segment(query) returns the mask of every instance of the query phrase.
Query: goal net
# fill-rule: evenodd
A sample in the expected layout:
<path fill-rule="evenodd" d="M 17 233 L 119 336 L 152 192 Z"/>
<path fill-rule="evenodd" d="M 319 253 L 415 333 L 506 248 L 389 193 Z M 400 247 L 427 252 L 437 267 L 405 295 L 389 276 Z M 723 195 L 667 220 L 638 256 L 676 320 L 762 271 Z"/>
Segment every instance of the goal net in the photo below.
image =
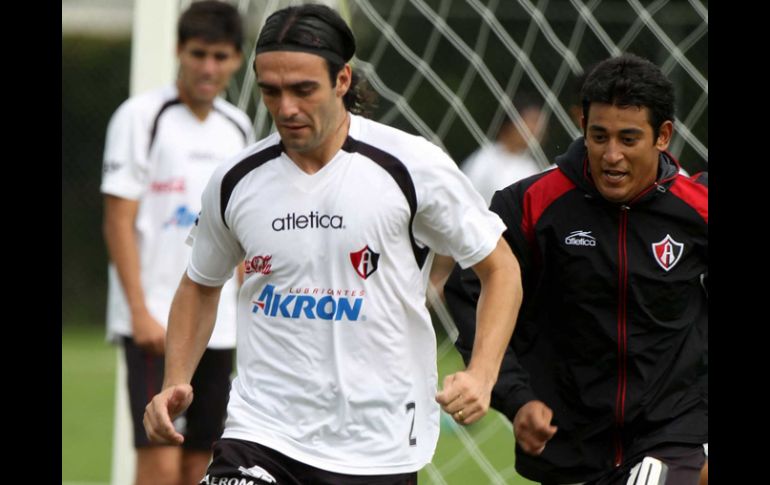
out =
<path fill-rule="evenodd" d="M 677 96 L 675 134 L 670 150 L 691 174 L 708 168 L 708 5 L 698 0 L 593 0 L 586 2 L 579 0 L 336 0 L 324 2 L 339 9 L 352 26 L 358 45 L 353 64 L 381 97 L 374 119 L 425 137 L 444 148 L 459 164 L 474 150 L 493 138 L 506 115 L 524 132 L 520 116 L 510 100 L 520 91 L 536 96 L 543 104 L 547 127 L 543 141 L 530 140 L 530 153 L 543 167 L 548 166 L 580 132 L 571 109 L 578 104 L 578 79 L 598 61 L 628 51 L 650 59 L 674 82 Z M 231 84 L 229 97 L 253 116 L 257 137 L 270 133 L 272 127 L 268 114 L 261 104 L 251 68 L 253 49 L 244 65 L 242 83 Z M 281 0 L 244 0 L 239 7 L 246 17 L 251 43 L 267 15 L 278 8 L 304 2 Z"/>
<path fill-rule="evenodd" d="M 629 51 L 654 61 L 674 83 L 677 96 L 675 134 L 669 149 L 691 175 L 708 168 L 708 1 L 695 0 L 332 0 L 323 2 L 339 10 L 353 28 L 359 46 L 352 63 L 380 96 L 372 118 L 428 139 L 445 149 L 459 164 L 478 147 L 490 143 L 506 116 L 524 133 L 529 132 L 511 101 L 518 92 L 527 92 L 541 100 L 547 129 L 542 139 L 529 138 L 529 154 L 544 168 L 580 134 L 574 115 L 580 76 L 601 60 Z M 493 483 L 498 484 L 530 483 L 514 472 L 511 422 L 495 411 L 476 424 L 465 427 L 456 425 L 450 417 L 442 415 L 440 441 L 433 462 L 420 473 L 420 483 L 437 484 Z M 244 66 L 228 89 L 227 98 L 251 115 L 258 140 L 275 129 L 261 101 L 251 66 L 258 29 L 270 13 L 285 6 L 306 3 L 294 0 L 242 0 L 235 2 L 246 20 L 247 39 Z M 455 326 L 434 291 L 430 292 L 437 330 L 440 378 L 462 368 L 462 361 L 454 348 Z M 180 12 L 191 2 L 182 0 L 177 6 Z M 132 483 L 121 479 L 117 476 L 112 483 Z"/>

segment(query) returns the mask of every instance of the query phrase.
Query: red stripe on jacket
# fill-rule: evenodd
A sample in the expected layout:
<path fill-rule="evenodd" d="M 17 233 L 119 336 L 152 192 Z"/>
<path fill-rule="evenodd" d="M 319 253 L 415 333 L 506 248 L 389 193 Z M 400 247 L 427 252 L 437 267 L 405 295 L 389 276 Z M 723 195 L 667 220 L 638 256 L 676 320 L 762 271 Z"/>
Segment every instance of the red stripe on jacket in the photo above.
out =
<path fill-rule="evenodd" d="M 534 183 L 527 189 L 524 195 L 522 211 L 523 215 L 521 223 L 522 232 L 530 243 L 534 242 L 535 227 L 543 213 L 551 204 L 565 193 L 576 186 L 559 168 L 552 170 Z"/>
<path fill-rule="evenodd" d="M 705 186 L 696 182 L 690 178 L 679 176 L 675 181 L 670 188 L 670 192 L 677 196 L 690 206 L 697 211 L 707 224 L 708 222 L 708 188 Z"/>

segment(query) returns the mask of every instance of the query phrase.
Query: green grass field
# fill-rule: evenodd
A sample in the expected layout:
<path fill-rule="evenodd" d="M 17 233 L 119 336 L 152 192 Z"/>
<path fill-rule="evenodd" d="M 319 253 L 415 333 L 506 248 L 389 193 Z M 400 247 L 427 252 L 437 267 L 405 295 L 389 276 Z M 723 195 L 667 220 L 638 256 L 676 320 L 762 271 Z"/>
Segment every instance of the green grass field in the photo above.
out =
<path fill-rule="evenodd" d="M 65 326 L 62 331 L 62 481 L 107 483 L 110 476 L 114 396 L 115 367 L 116 349 L 105 342 L 103 328 L 95 326 Z"/>
<path fill-rule="evenodd" d="M 64 326 L 62 333 L 62 482 L 104 484 L 109 482 L 112 447 L 115 365 L 115 348 L 104 342 L 104 329 L 97 326 Z M 534 483 L 520 477 L 513 469 L 513 437 L 498 415 L 494 411 L 479 422 L 461 429 L 447 416 L 442 414 L 441 435 L 432 465 L 420 471 L 419 482 L 424 485 L 442 484 L 439 474 L 447 485 L 472 485 L 494 483 L 521 485 Z M 458 354 L 452 350 L 439 364 L 440 377 L 463 367 Z"/>

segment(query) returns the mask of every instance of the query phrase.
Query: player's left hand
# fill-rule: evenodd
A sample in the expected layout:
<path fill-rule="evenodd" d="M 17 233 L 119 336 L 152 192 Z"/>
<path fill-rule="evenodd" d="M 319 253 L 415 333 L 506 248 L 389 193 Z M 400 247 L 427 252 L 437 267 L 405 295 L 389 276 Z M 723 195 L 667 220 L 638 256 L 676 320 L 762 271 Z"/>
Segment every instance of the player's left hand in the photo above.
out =
<path fill-rule="evenodd" d="M 442 390 L 436 394 L 436 401 L 441 405 L 443 410 L 452 416 L 457 423 L 466 425 L 474 423 L 483 417 L 488 412 L 491 396 L 491 391 L 494 385 L 494 381 L 490 382 L 482 376 L 477 375 L 471 370 L 466 370 L 445 376 Z"/>
<path fill-rule="evenodd" d="M 147 437 L 152 443 L 181 445 L 184 441 L 184 436 L 175 429 L 172 421 L 189 407 L 193 399 L 193 390 L 190 384 L 179 384 L 165 389 L 155 396 L 146 406 L 143 421 Z"/>

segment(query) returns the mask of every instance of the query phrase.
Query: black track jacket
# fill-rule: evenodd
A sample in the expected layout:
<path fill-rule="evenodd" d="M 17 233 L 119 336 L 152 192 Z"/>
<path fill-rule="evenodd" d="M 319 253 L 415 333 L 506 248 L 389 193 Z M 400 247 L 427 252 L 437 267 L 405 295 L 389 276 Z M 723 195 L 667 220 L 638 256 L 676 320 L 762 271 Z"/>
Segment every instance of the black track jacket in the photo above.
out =
<path fill-rule="evenodd" d="M 657 182 L 627 204 L 610 203 L 598 193 L 590 176 L 582 137 L 571 144 L 566 154 L 557 158 L 557 168 L 520 181 L 496 193 L 490 206 L 508 226 L 504 236 L 520 262 L 525 299 L 492 396 L 492 405 L 512 421 L 519 408 L 529 400 L 540 399 L 552 409 L 558 430 L 539 457 L 530 456 L 516 446 L 516 469 L 522 475 L 532 480 L 566 483 L 590 480 L 607 473 L 630 458 L 663 443 L 704 443 L 708 441 L 708 302 L 708 195 L 707 172 L 687 177 L 678 174 L 678 164 L 669 153 L 661 154 Z M 446 300 L 460 332 L 456 346 L 468 363 L 475 333 L 475 307 L 480 288 L 474 272 L 456 267 L 445 288 Z"/>

